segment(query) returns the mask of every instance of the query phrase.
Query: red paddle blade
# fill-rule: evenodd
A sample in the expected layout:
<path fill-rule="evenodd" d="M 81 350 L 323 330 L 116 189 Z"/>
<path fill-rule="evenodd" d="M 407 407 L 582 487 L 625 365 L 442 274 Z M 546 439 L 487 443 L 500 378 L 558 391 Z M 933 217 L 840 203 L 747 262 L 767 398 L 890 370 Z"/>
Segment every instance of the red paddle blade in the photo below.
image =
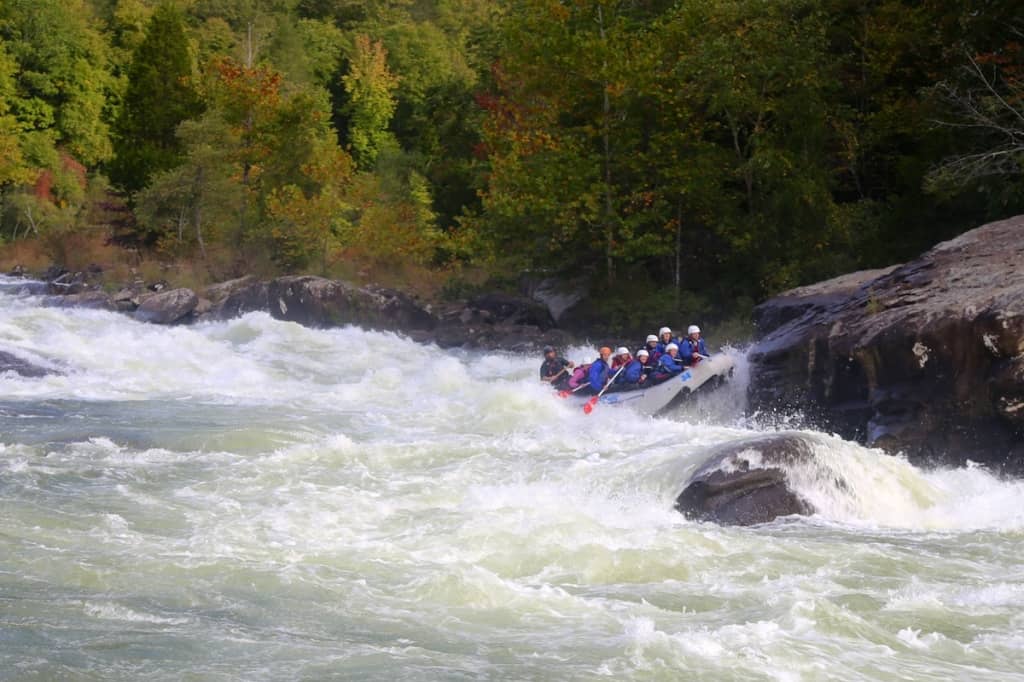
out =
<path fill-rule="evenodd" d="M 559 397 L 564 399 L 568 397 L 571 393 L 571 391 L 567 390 L 563 390 L 558 393 Z"/>
<path fill-rule="evenodd" d="M 585 404 L 584 403 L 583 410 L 585 414 L 590 414 L 593 410 L 594 406 L 598 402 L 599 398 L 596 396 L 592 398 Z"/>

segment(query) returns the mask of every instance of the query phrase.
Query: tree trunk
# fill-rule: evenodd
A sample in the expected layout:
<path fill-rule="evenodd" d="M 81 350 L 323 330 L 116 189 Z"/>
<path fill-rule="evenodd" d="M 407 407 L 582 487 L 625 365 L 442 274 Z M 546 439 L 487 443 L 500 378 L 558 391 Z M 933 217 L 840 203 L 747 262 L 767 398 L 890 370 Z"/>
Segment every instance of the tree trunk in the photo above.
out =
<path fill-rule="evenodd" d="M 675 287 L 675 300 L 676 308 L 678 311 L 681 295 L 681 246 L 682 242 L 681 238 L 682 228 L 682 196 L 677 201 L 677 215 L 676 220 L 675 243 L 674 283 Z"/>
<path fill-rule="evenodd" d="M 239 219 L 239 243 L 242 243 L 246 236 L 249 204 L 249 191 L 251 171 L 252 167 L 247 154 L 243 154 L 242 185 L 242 204 Z M 253 32 L 255 27 L 250 20 L 247 24 L 246 49 L 246 60 L 245 65 L 247 70 L 252 70 L 256 51 Z M 247 150 L 251 147 L 251 137 L 254 126 L 254 113 L 250 107 L 244 123 L 243 147 Z"/>
<path fill-rule="evenodd" d="M 180 208 L 177 227 L 177 244 L 180 246 L 183 240 L 183 236 L 186 208 L 188 208 L 184 205 Z"/>
<path fill-rule="evenodd" d="M 753 185 L 753 177 L 748 164 L 748 160 L 740 140 L 740 132 L 738 124 L 730 113 L 726 111 L 726 115 L 732 137 L 734 150 L 738 163 L 744 166 L 743 171 L 743 178 L 747 197 L 748 209 L 748 213 L 753 214 L 754 210 Z"/>
<path fill-rule="evenodd" d="M 202 231 L 201 198 L 202 194 L 203 169 L 200 165 L 196 172 L 193 197 L 193 220 L 196 232 L 197 243 L 200 250 L 201 257 L 204 261 L 208 259 L 203 238 Z"/>
<path fill-rule="evenodd" d="M 603 83 L 602 136 L 605 195 L 605 210 L 604 223 L 605 251 L 608 285 L 613 287 L 615 280 L 615 271 L 613 255 L 614 231 L 612 185 L 610 127 L 611 108 L 609 90 L 610 85 L 606 79 Z M 598 11 L 599 33 L 603 44 L 606 40 L 606 34 L 602 7 L 598 5 Z M 602 64 L 603 73 L 607 79 L 607 57 Z"/>

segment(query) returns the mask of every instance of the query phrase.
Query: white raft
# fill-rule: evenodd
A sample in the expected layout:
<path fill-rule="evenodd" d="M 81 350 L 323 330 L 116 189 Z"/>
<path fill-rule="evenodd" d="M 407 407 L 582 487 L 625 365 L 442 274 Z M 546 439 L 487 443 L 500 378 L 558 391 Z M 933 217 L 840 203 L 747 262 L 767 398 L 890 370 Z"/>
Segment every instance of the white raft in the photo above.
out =
<path fill-rule="evenodd" d="M 728 378 L 731 374 L 735 363 L 731 356 L 721 354 L 704 359 L 695 366 L 684 369 L 682 373 L 649 388 L 618 392 L 606 392 L 599 400 L 599 405 L 627 406 L 645 415 L 653 415 L 665 409 L 678 397 L 696 391 L 706 384 L 713 386 Z M 579 396 L 578 394 L 571 397 L 581 406 L 592 398 L 592 396 Z"/>

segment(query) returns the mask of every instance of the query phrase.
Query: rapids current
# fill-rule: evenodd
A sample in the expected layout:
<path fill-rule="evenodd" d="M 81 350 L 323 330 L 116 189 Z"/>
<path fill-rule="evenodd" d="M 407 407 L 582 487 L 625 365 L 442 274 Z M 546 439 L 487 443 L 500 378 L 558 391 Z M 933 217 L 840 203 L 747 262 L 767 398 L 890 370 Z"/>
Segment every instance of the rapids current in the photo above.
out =
<path fill-rule="evenodd" d="M 313 330 L 255 313 L 229 322 L 170 328 L 141 324 L 114 313 L 42 307 L 36 297 L 0 294 L 0 349 L 58 372 L 40 379 L 0 374 L 0 680 L 620 679 L 793 680 L 1024 680 L 1024 482 L 997 478 L 980 467 L 928 471 L 830 435 L 810 432 L 820 464 L 792 474 L 796 486 L 820 511 L 813 517 L 784 519 L 752 529 L 688 522 L 672 509 L 673 499 L 709 447 L 762 432 L 742 417 L 742 380 L 657 419 L 602 405 L 590 416 L 551 395 L 535 381 L 539 358 L 497 353 L 444 352 L 394 335 L 352 328 Z"/>

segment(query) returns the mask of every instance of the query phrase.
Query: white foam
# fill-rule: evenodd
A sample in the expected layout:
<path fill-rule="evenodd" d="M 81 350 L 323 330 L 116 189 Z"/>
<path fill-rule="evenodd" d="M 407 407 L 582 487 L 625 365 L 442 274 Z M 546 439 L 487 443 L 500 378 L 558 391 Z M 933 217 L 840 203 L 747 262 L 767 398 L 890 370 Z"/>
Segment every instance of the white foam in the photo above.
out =
<path fill-rule="evenodd" d="M 181 625 L 189 622 L 188 618 L 175 618 L 163 617 L 134 610 L 130 608 L 113 603 L 84 602 L 83 609 L 86 615 L 98 619 L 162 625 Z"/>

